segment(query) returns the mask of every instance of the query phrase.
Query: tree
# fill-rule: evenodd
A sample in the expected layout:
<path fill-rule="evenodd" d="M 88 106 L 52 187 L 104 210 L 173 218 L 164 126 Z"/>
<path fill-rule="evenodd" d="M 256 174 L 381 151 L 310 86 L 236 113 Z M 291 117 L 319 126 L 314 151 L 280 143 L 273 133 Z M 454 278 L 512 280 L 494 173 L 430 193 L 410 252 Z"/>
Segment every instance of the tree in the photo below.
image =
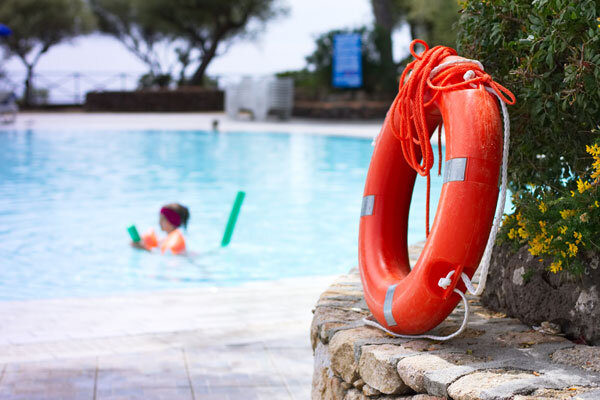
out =
<path fill-rule="evenodd" d="M 25 82 L 24 105 L 30 105 L 31 101 L 33 71 L 38 61 L 52 46 L 71 39 L 85 33 L 90 32 L 93 26 L 93 19 L 83 0 L 3 0 L 0 4 L 0 20 L 12 29 L 12 35 L 4 39 L 1 43 L 9 55 L 16 55 L 23 63 L 27 70 Z"/>
<path fill-rule="evenodd" d="M 175 47 L 174 52 L 180 68 L 179 84 L 183 84 L 186 80 L 185 74 L 188 67 L 195 67 L 194 72 L 189 80 L 189 84 L 204 85 L 206 68 L 222 48 L 236 38 L 255 35 L 263 27 L 265 22 L 284 13 L 285 9 L 277 5 L 279 0 L 90 0 L 101 30 L 122 42 L 126 48 L 148 65 L 151 76 L 158 78 L 172 72 L 164 64 L 156 50 L 161 44 L 165 47 Z"/>
<path fill-rule="evenodd" d="M 169 48 L 174 39 L 161 23 L 160 18 L 153 14 L 149 8 L 147 0 L 90 0 L 90 4 L 98 23 L 98 27 L 100 31 L 117 39 L 135 56 L 148 66 L 150 72 L 143 77 L 151 84 L 155 82 L 167 82 L 166 78 L 170 73 L 170 67 L 166 65 L 164 58 L 159 50 L 161 46 Z"/>
<path fill-rule="evenodd" d="M 443 45 L 452 47 L 456 47 L 456 30 L 454 26 L 459 19 L 460 6 L 456 0 L 395 0 L 407 8 L 406 20 L 410 27 L 412 37 L 424 40 L 433 47 L 436 45 Z"/>
<path fill-rule="evenodd" d="M 390 0 L 370 0 L 375 18 L 374 41 L 380 55 L 383 78 L 393 91 L 397 85 L 397 69 L 393 59 L 392 42 L 392 33 L 400 18 L 401 10 L 398 3 Z"/>
<path fill-rule="evenodd" d="M 480 60 L 491 75 L 515 94 L 518 102 L 510 108 L 511 124 L 511 140 L 509 166 L 509 180 L 514 193 L 534 187 L 559 193 L 562 188 L 576 190 L 576 176 L 584 176 L 590 165 L 586 147 L 592 144 L 597 135 L 600 111 L 600 30 L 597 25 L 600 12 L 600 0 L 583 0 L 575 2 L 564 0 L 531 2 L 527 0 L 501 0 L 486 2 L 472 0 L 465 2 L 460 22 L 459 55 Z"/>
<path fill-rule="evenodd" d="M 188 82 L 193 85 L 202 85 L 204 81 L 206 70 L 211 61 L 217 56 L 219 50 L 236 38 L 248 37 L 257 34 L 267 21 L 285 13 L 286 9 L 278 5 L 278 0 L 147 0 L 148 7 L 151 13 L 160 21 L 160 25 L 172 35 L 186 43 L 185 51 L 181 53 L 180 58 L 197 67 Z"/>
<path fill-rule="evenodd" d="M 458 21 L 460 7 L 455 0 L 370 0 L 375 18 L 374 42 L 381 57 L 381 73 L 390 86 L 397 82 L 397 65 L 393 62 L 392 47 L 392 32 L 400 23 L 405 22 L 409 24 L 412 38 L 417 38 L 427 41 L 431 46 L 440 45 L 455 46 L 456 35 L 453 25 Z"/>

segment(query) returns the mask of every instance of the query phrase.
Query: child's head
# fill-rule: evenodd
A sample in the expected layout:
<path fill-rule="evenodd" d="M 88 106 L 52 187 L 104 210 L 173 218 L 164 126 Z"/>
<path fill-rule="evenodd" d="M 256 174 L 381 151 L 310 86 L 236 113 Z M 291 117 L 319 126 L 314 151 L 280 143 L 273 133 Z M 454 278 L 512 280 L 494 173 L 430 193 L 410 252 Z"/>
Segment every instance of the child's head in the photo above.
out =
<path fill-rule="evenodd" d="M 181 226 L 186 227 L 189 219 L 190 215 L 188 208 L 180 204 L 176 203 L 172 203 L 166 205 L 161 208 L 160 212 L 160 216 L 159 223 L 162 230 L 169 233 L 177 228 Z"/>

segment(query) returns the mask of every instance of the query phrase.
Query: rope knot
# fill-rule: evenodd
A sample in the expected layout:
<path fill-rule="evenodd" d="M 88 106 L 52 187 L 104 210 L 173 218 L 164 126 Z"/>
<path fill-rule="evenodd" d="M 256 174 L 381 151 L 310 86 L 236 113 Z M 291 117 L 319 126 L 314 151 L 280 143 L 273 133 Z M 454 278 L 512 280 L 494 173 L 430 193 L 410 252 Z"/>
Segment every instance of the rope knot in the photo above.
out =
<path fill-rule="evenodd" d="M 438 286 L 444 289 L 448 289 L 446 288 L 451 285 L 452 281 L 451 278 L 455 271 L 453 270 L 451 271 L 450 271 L 446 277 L 444 277 L 440 278 L 438 282 Z"/>
<path fill-rule="evenodd" d="M 468 70 L 463 76 L 464 81 L 468 81 L 475 78 L 476 75 L 474 71 L 472 70 Z"/>

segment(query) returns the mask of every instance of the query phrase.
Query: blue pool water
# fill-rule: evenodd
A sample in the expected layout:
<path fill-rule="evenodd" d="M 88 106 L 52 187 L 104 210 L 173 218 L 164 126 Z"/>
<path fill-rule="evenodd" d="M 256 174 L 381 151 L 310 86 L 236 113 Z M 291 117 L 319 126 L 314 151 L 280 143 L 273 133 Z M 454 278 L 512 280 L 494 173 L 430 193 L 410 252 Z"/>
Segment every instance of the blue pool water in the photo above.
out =
<path fill-rule="evenodd" d="M 110 295 L 129 292 L 204 286 L 234 285 L 246 281 L 310 275 L 343 273 L 357 264 L 357 236 L 363 186 L 372 151 L 370 140 L 312 135 L 229 133 L 220 134 L 200 131 L 0 131 L 0 300 Z M 162 256 L 130 249 L 126 226 L 134 222 L 140 231 L 157 226 L 160 205 L 176 201 L 187 205 L 191 212 L 187 241 L 192 257 Z M 424 205 L 425 179 L 418 179 L 411 214 L 409 242 L 424 240 Z M 217 250 L 237 190 L 245 190 L 246 196 L 230 247 Z M 435 209 L 441 186 L 440 177 L 433 179 L 432 214 Z"/>

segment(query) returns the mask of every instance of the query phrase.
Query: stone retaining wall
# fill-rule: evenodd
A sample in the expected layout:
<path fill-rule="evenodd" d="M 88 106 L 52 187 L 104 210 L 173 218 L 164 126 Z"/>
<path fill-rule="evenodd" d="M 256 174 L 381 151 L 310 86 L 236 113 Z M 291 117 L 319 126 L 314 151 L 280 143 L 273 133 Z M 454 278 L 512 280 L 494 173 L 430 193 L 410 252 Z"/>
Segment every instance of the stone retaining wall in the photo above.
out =
<path fill-rule="evenodd" d="M 311 341 L 314 353 L 314 370 L 312 388 L 312 399 L 336 400 L 399 399 L 427 400 L 440 399 L 468 400 L 483 399 L 600 399 L 600 348 L 577 345 L 561 336 L 548 334 L 533 330 L 516 320 L 483 308 L 476 297 L 468 297 L 472 311 L 469 326 L 462 334 L 450 341 L 442 342 L 420 339 L 409 340 L 392 338 L 380 330 L 364 325 L 362 319 L 370 314 L 364 301 L 360 279 L 357 270 L 339 278 L 321 297 L 315 307 L 311 330 Z M 462 305 L 447 320 L 434 330 L 433 334 L 446 335 L 455 331 L 462 320 Z"/>
<path fill-rule="evenodd" d="M 292 115 L 298 117 L 326 119 L 384 119 L 391 102 L 387 101 L 309 101 L 296 100 L 294 104 Z"/>
<path fill-rule="evenodd" d="M 529 253 L 527 245 L 515 253 L 509 245 L 495 247 L 485 292 L 482 297 L 482 304 L 494 310 L 504 312 L 511 316 L 518 318 L 526 324 L 539 325 L 545 322 L 549 322 L 573 339 L 583 343 L 598 345 L 600 340 L 600 254 L 589 252 L 580 258 L 585 267 L 581 277 L 573 277 L 564 273 L 554 274 L 546 270 L 551 260 L 540 261 Z"/>

